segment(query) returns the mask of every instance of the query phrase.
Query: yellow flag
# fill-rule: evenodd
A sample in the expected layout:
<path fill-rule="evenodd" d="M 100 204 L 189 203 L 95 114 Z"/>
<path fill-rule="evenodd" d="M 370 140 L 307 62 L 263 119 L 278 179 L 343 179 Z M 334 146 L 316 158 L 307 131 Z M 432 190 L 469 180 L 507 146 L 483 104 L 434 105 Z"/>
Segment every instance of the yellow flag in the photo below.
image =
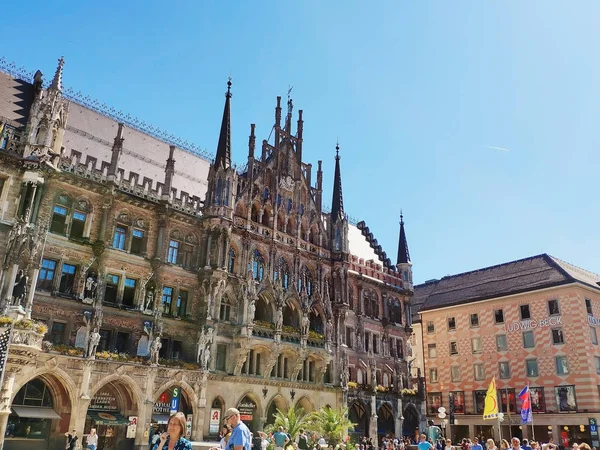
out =
<path fill-rule="evenodd" d="M 493 377 L 486 394 L 484 405 L 483 419 L 485 420 L 498 418 L 498 409 L 496 388 L 495 381 L 495 377 Z"/>

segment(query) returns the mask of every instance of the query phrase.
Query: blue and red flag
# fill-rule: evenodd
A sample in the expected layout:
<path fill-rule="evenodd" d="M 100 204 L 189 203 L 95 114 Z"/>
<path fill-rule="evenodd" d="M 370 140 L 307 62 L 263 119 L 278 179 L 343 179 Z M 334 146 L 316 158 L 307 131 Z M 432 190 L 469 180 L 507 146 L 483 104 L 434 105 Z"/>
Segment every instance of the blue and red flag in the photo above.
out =
<path fill-rule="evenodd" d="M 527 384 L 519 394 L 519 397 L 521 401 L 521 418 L 523 424 L 532 423 L 532 414 L 531 399 L 530 394 L 529 387 Z"/>

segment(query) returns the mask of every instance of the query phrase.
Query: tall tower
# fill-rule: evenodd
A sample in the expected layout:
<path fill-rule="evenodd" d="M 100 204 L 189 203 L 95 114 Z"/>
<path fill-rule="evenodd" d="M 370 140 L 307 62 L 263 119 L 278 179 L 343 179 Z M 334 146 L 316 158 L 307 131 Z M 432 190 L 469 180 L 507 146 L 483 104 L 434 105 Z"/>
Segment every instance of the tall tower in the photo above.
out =
<path fill-rule="evenodd" d="M 339 142 L 336 146 L 336 150 L 334 180 L 331 213 L 331 234 L 332 250 L 334 254 L 338 254 L 349 253 L 348 228 L 348 220 L 344 212 L 340 164 L 339 148 Z M 342 256 L 340 254 L 338 258 Z"/>
<path fill-rule="evenodd" d="M 412 290 L 413 286 L 412 281 L 412 266 L 406 236 L 404 225 L 403 215 L 401 211 L 400 218 L 400 226 L 398 250 L 398 254 L 396 267 L 400 273 L 406 289 Z"/>
<path fill-rule="evenodd" d="M 237 184 L 237 174 L 231 163 L 231 87 L 232 83 L 230 78 L 227 83 L 227 88 L 225 104 L 215 159 L 209 170 L 208 179 L 208 188 L 205 201 L 204 210 L 206 216 L 223 216 L 227 218 L 232 219 L 235 195 L 235 188 Z"/>

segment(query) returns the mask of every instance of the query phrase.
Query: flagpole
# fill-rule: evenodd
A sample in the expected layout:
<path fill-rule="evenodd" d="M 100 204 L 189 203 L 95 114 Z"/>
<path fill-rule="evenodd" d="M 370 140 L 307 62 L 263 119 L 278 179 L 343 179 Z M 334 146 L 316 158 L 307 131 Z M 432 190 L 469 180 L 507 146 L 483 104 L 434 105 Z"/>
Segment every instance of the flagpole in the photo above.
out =
<path fill-rule="evenodd" d="M 533 405 L 531 401 L 531 391 L 529 387 L 529 382 L 527 385 L 528 389 L 530 406 L 531 412 L 531 420 L 532 434 L 532 438 L 535 442 L 534 420 L 533 419 Z"/>

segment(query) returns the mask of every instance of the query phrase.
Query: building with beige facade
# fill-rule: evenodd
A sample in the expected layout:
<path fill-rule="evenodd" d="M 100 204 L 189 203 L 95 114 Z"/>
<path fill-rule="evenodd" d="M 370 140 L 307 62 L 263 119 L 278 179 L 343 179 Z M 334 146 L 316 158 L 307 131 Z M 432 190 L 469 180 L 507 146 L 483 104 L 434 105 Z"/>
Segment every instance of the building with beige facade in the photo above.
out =
<path fill-rule="evenodd" d="M 600 305 L 600 276 L 545 254 L 436 280 L 415 287 L 415 303 L 420 305 L 425 376 L 427 389 L 427 416 L 439 424 L 438 407 L 446 407 L 446 432 L 455 442 L 464 437 L 500 437 L 517 436 L 546 442 L 551 437 L 565 446 L 584 441 L 597 446 L 597 434 L 593 436 L 596 420 L 600 419 L 600 351 L 598 344 Z M 504 415 L 501 431 L 497 420 L 482 420 L 484 398 L 491 380 L 495 375 L 499 406 Z M 519 393 L 527 384 L 530 388 L 533 410 L 533 426 L 521 424 Z"/>
<path fill-rule="evenodd" d="M 402 220 L 397 264 L 392 263 L 364 222 L 351 223 L 343 208 L 341 157 L 336 153 L 331 212 L 324 210 L 321 161 L 313 178 L 312 165 L 302 161 L 303 122 L 301 109 L 293 125 L 294 108 L 291 98 L 283 108 L 277 97 L 272 140 L 256 144 L 255 126 L 251 124 L 246 165 L 238 170 L 232 164 L 231 121 L 231 81 L 228 85 L 215 158 L 189 144 L 62 87 L 65 62 L 61 59 L 52 80 L 46 82 L 41 72 L 26 74 L 0 59 L 0 256 L 3 262 L 0 283 L 3 314 L 13 318 L 11 340 L 0 400 L 0 436 L 4 437 L 4 449 L 64 449 L 64 433 L 75 428 L 80 437 L 96 426 L 102 449 L 147 448 L 150 429 L 165 423 L 173 409 L 186 413 L 189 436 L 196 441 L 217 436 L 224 409 L 238 406 L 244 419 L 255 432 L 273 420 L 275 410 L 301 406 L 307 412 L 326 406 L 349 406 L 351 419 L 359 424 L 356 433 L 372 436 L 414 428 L 420 408 L 419 396 L 408 391 L 407 340 L 411 331 L 412 268 Z M 0 319 L 0 341 L 9 323 L 3 315 Z"/>

